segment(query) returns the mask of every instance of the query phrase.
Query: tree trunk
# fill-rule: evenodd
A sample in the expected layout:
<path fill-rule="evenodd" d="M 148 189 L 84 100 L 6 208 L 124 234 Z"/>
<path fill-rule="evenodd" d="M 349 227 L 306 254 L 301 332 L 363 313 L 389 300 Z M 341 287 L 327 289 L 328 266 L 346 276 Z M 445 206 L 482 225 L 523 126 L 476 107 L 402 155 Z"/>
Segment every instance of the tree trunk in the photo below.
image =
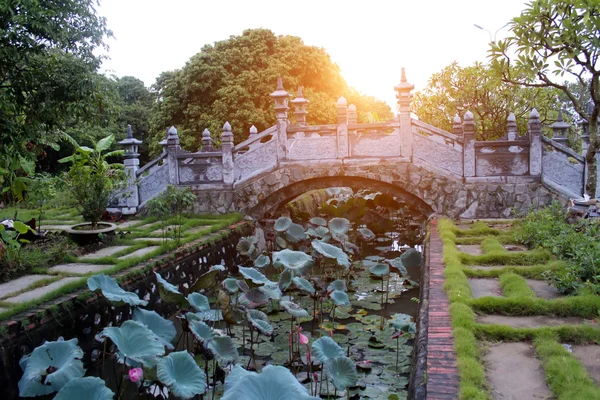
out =
<path fill-rule="evenodd" d="M 586 192 L 591 198 L 595 198 L 596 192 L 596 187 L 598 172 L 598 168 L 596 160 L 596 153 L 600 148 L 600 141 L 598 137 L 598 119 L 590 118 L 589 124 L 590 144 L 586 156 L 586 160 L 588 168 L 588 173 L 586 185 Z"/>

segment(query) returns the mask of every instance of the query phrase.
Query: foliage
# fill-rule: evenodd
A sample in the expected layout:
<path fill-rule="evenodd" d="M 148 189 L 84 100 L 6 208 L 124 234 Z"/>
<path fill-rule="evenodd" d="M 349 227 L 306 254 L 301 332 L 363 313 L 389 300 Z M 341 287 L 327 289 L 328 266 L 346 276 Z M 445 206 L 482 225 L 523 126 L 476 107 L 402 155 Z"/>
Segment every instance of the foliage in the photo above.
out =
<path fill-rule="evenodd" d="M 199 133 L 207 128 L 214 133 L 220 132 L 225 119 L 231 123 L 236 144 L 244 140 L 251 125 L 255 125 L 259 132 L 275 124 L 275 114 L 272 110 L 272 100 L 268 95 L 274 91 L 277 77 L 281 76 L 285 86 L 293 97 L 298 86 L 303 86 L 303 94 L 310 102 L 307 119 L 310 124 L 332 123 L 335 119 L 335 103 L 340 96 L 345 96 L 349 104 L 354 103 L 357 107 L 359 122 L 365 122 L 368 112 L 373 111 L 386 120 L 392 117 L 391 111 L 385 103 L 363 95 L 349 88 L 340 73 L 339 67 L 331 61 L 330 57 L 323 49 L 305 45 L 300 38 L 291 36 L 278 36 L 266 29 L 244 30 L 241 36 L 232 36 L 228 39 L 204 46 L 199 54 L 194 55 L 182 69 L 161 74 L 153 87 L 157 101 L 152 113 L 151 121 L 152 149 L 155 154 L 160 151 L 158 142 L 164 138 L 165 129 L 173 125 L 177 126 L 183 147 L 195 151 L 201 146 Z"/>
<path fill-rule="evenodd" d="M 11 271 L 21 264 L 22 260 L 21 255 L 22 244 L 28 241 L 19 236 L 33 231 L 30 227 L 19 221 L 13 221 L 13 230 L 6 229 L 4 225 L 0 224 L 0 277 L 7 275 L 11 275 Z"/>
<path fill-rule="evenodd" d="M 7 203 L 19 202 L 24 200 L 28 185 L 31 180 L 30 177 L 35 173 L 35 163 L 19 154 L 10 153 L 0 153 L 0 200 L 3 200 Z"/>
<path fill-rule="evenodd" d="M 166 241 L 168 229 L 167 224 L 172 217 L 175 223 L 173 229 L 173 235 L 178 245 L 181 240 L 181 229 L 183 222 L 183 213 L 191 207 L 197 199 L 189 187 L 180 187 L 173 185 L 168 185 L 167 189 L 149 201 L 147 205 L 149 214 L 162 220 L 162 224 L 163 236 Z"/>
<path fill-rule="evenodd" d="M 474 117 L 476 140 L 495 140 L 507 134 L 506 124 L 509 114 L 514 112 L 517 122 L 519 135 L 526 134 L 528 115 L 534 107 L 539 111 L 542 123 L 550 119 L 556 118 L 556 97 L 560 91 L 555 89 L 522 87 L 504 82 L 501 75 L 488 65 L 477 62 L 471 66 L 461 67 L 456 61 L 432 75 L 425 89 L 415 94 L 412 104 L 412 111 L 418 115 L 420 120 L 447 131 L 453 132 L 453 120 L 456 114 L 462 119 L 467 111 L 471 111 Z"/>
<path fill-rule="evenodd" d="M 600 2 L 585 0 L 536 0 L 527 4 L 519 17 L 514 17 L 510 24 L 512 35 L 491 45 L 490 55 L 492 59 L 492 66 L 502 75 L 502 79 L 509 83 L 530 87 L 550 87 L 558 89 L 566 95 L 581 118 L 589 122 L 590 134 L 590 145 L 587 155 L 590 170 L 586 186 L 588 193 L 595 193 L 597 170 L 595 155 L 600 146 L 600 140 L 597 133 L 600 110 L 600 71 L 598 63 L 600 55 L 600 39 L 598 33 L 598 28 L 600 17 Z M 565 76 L 586 87 L 592 101 L 590 111 L 585 103 L 585 98 L 564 83 Z M 589 78 L 590 84 L 586 84 Z"/>

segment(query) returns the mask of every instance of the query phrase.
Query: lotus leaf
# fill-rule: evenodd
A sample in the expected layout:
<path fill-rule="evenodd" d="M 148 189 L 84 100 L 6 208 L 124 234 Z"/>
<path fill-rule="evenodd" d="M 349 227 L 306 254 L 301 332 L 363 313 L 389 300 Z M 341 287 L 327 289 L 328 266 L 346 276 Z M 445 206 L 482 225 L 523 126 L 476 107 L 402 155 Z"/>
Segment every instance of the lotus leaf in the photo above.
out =
<path fill-rule="evenodd" d="M 280 289 L 277 284 L 269 284 L 267 285 L 263 285 L 257 289 L 266 295 L 267 299 L 280 300 L 282 295 L 282 293 Z"/>
<path fill-rule="evenodd" d="M 279 263 L 288 269 L 292 270 L 296 276 L 303 275 L 311 264 L 313 258 L 304 252 L 300 251 L 295 251 L 287 249 L 277 252 L 273 253 L 273 263 Z"/>
<path fill-rule="evenodd" d="M 325 226 L 327 225 L 327 221 L 323 218 L 319 217 L 314 217 L 309 220 L 309 222 L 312 224 L 318 226 Z"/>
<path fill-rule="evenodd" d="M 117 347 L 120 361 L 126 358 L 129 366 L 131 365 L 130 360 L 141 363 L 145 366 L 150 368 L 154 366 L 156 362 L 156 357 L 165 354 L 165 349 L 153 332 L 140 323 L 131 320 L 127 320 L 119 327 L 107 327 L 102 331 L 101 336 L 110 338 Z"/>
<path fill-rule="evenodd" d="M 187 320 L 193 319 L 197 319 L 201 321 L 208 321 L 212 322 L 217 321 L 221 321 L 223 318 L 221 310 L 216 310 L 212 309 L 212 310 L 205 311 L 194 313 L 187 313 L 185 317 L 190 316 Z"/>
<path fill-rule="evenodd" d="M 330 230 L 333 234 L 345 234 L 351 227 L 351 223 L 348 219 L 344 218 L 339 218 L 335 217 L 337 218 L 333 218 L 329 221 L 328 226 Z"/>
<path fill-rule="evenodd" d="M 412 317 L 406 314 L 396 313 L 393 317 L 390 323 L 395 330 L 405 333 L 409 333 L 414 334 L 416 331 L 416 326 L 414 322 L 412 322 Z"/>
<path fill-rule="evenodd" d="M 247 318 L 249 323 L 261 333 L 264 335 L 269 336 L 273 334 L 274 328 L 270 325 L 269 320 L 267 315 L 261 311 L 257 310 L 249 310 L 247 313 Z"/>
<path fill-rule="evenodd" d="M 287 290 L 288 289 L 292 282 L 293 274 L 292 270 L 286 268 L 280 275 L 278 284 L 279 288 L 283 291 Z"/>
<path fill-rule="evenodd" d="M 422 254 L 417 250 L 413 248 L 407 250 L 401 254 L 400 259 L 403 265 L 408 268 L 415 267 L 420 267 L 422 264 Z"/>
<path fill-rule="evenodd" d="M 332 381 L 335 387 L 339 390 L 344 390 L 357 384 L 358 376 L 354 362 L 350 358 L 343 356 L 345 357 L 337 357 L 329 359 L 325 364 L 325 370 L 328 376 Z"/>
<path fill-rule="evenodd" d="M 325 363 L 327 360 L 338 357 L 343 357 L 345 354 L 343 349 L 331 338 L 327 336 L 324 336 L 314 341 L 311 347 L 314 354 L 321 363 Z"/>
<path fill-rule="evenodd" d="M 264 293 L 257 289 L 253 288 L 244 293 L 239 296 L 239 303 L 244 306 L 250 308 L 255 308 L 263 305 L 268 302 L 268 298 Z"/>
<path fill-rule="evenodd" d="M 242 256 L 251 257 L 255 250 L 255 244 L 247 237 L 242 237 L 239 241 L 236 247 L 237 252 Z M 253 236 L 252 239 L 254 239 Z"/>
<path fill-rule="evenodd" d="M 243 275 L 245 279 L 251 280 L 254 284 L 275 284 L 268 279 L 265 275 L 253 268 L 248 268 L 240 266 L 238 271 Z"/>
<path fill-rule="evenodd" d="M 350 266 L 350 262 L 345 252 L 340 248 L 318 240 L 312 240 L 312 246 L 317 252 L 325 257 L 329 258 L 336 259 L 338 264 L 344 266 L 347 270 Z"/>
<path fill-rule="evenodd" d="M 268 266 L 269 264 L 270 266 L 270 259 L 268 255 L 260 255 L 254 262 L 254 266 L 257 268 L 263 268 Z"/>
<path fill-rule="evenodd" d="M 226 323 L 230 325 L 239 325 L 245 321 L 245 313 L 238 308 L 231 306 L 224 309 L 222 313 L 223 314 L 223 318 Z"/>
<path fill-rule="evenodd" d="M 218 265 L 213 265 L 209 270 L 209 272 L 211 272 L 215 271 L 220 272 L 225 270 L 225 266 L 221 264 L 216 264 Z"/>
<path fill-rule="evenodd" d="M 228 293 L 233 294 L 237 293 L 239 291 L 238 280 L 234 278 L 227 278 L 222 282 L 222 286 Z M 189 302 L 189 297 L 188 300 Z"/>
<path fill-rule="evenodd" d="M 241 399 L 250 400 L 320 400 L 320 398 L 309 395 L 306 389 L 286 367 L 269 365 L 264 367 L 260 374 L 238 371 L 232 372 L 226 379 L 225 385 L 226 389 L 222 400 L 237 400 Z M 234 380 L 233 381 L 228 383 L 228 379 Z"/>
<path fill-rule="evenodd" d="M 236 347 L 231 337 L 227 336 L 215 336 L 213 340 L 209 342 L 208 347 L 209 349 L 215 357 L 218 363 L 223 367 L 231 363 L 237 362 L 239 355 Z"/>
<path fill-rule="evenodd" d="M 101 290 L 104 297 L 113 302 L 123 302 L 133 306 L 146 306 L 148 301 L 141 300 L 137 294 L 126 291 L 120 287 L 114 278 L 102 274 L 98 274 L 89 278 L 87 281 L 88 288 L 92 291 Z"/>
<path fill-rule="evenodd" d="M 298 224 L 292 223 L 286 232 L 286 237 L 290 242 L 295 243 L 296 243 L 306 238 L 306 234 L 303 226 Z"/>
<path fill-rule="evenodd" d="M 299 289 L 304 292 L 311 294 L 315 294 L 316 292 L 315 288 L 312 285 L 309 281 L 303 278 L 298 277 L 294 277 L 293 280 L 294 285 Z"/>
<path fill-rule="evenodd" d="M 274 225 L 274 229 L 278 232 L 284 232 L 288 230 L 289 228 L 293 223 L 293 222 L 290 218 L 286 217 L 281 217 L 276 220 L 276 221 Z"/>
<path fill-rule="evenodd" d="M 174 349 L 174 347 L 171 343 L 176 335 L 176 330 L 173 322 L 164 318 L 154 311 L 152 311 L 136 308 L 133 312 L 133 320 L 140 323 L 145 326 L 154 333 L 155 336 L 159 339 L 161 343 L 169 349 Z"/>
<path fill-rule="evenodd" d="M 391 260 L 386 260 L 390 265 L 392 268 L 396 269 L 398 273 L 402 276 L 406 276 L 408 273 L 406 268 L 403 263 L 402 258 L 401 256 Z"/>
<path fill-rule="evenodd" d="M 70 380 L 82 377 L 85 372 L 81 359 L 84 354 L 77 344 L 77 339 L 72 339 L 67 341 L 47 342 L 42 345 L 35 348 L 31 354 L 22 358 L 19 363 L 23 371 L 23 375 L 18 383 L 20 397 L 31 397 L 49 394 L 59 390 L 65 386 Z M 55 370 L 45 376 L 44 384 L 42 382 L 42 374 L 46 374 L 51 367 Z"/>
<path fill-rule="evenodd" d="M 174 294 L 178 294 L 181 295 L 178 288 L 165 280 L 161 275 L 156 272 L 154 272 L 158 282 L 165 290 Z"/>
<path fill-rule="evenodd" d="M 330 283 L 327 288 L 328 291 L 334 291 L 336 290 L 340 291 L 347 292 L 347 289 L 346 284 L 344 280 L 339 279 Z"/>
<path fill-rule="evenodd" d="M 280 236 L 276 236 L 276 242 L 279 247 L 283 249 L 284 249 L 287 247 L 287 243 L 285 239 L 284 238 Z"/>
<path fill-rule="evenodd" d="M 358 231 L 363 239 L 364 240 L 369 241 L 374 239 L 375 237 L 375 235 L 370 229 L 366 228 L 359 228 Z"/>
<path fill-rule="evenodd" d="M 281 301 L 280 304 L 287 312 L 295 318 L 299 318 L 308 317 L 309 315 L 307 311 L 305 310 L 300 306 L 290 301 Z"/>
<path fill-rule="evenodd" d="M 188 399 L 205 392 L 207 387 L 206 382 L 206 376 L 192 357 L 187 351 L 172 352 L 167 356 L 160 359 L 157 365 L 157 376 L 160 382 L 166 385 L 173 394 L 183 399 Z"/>
<path fill-rule="evenodd" d="M 246 376 L 251 375 L 257 375 L 257 373 L 255 372 L 248 371 L 242 367 L 238 363 L 232 367 L 231 372 L 226 376 L 224 384 L 224 391 L 227 392 L 232 389 L 238 384 L 240 380 Z"/>
<path fill-rule="evenodd" d="M 220 271 L 212 268 L 208 272 L 200 276 L 196 282 L 189 288 L 190 292 L 198 292 L 215 287 L 217 284 L 217 276 Z"/>
<path fill-rule="evenodd" d="M 370 273 L 374 275 L 379 277 L 387 275 L 391 272 L 390 271 L 389 265 L 381 263 L 379 263 L 374 265 L 369 268 Z"/>
<path fill-rule="evenodd" d="M 334 290 L 329 296 L 333 302 L 336 306 L 348 306 L 350 305 L 350 301 L 348 296 L 347 293 L 339 290 Z"/>
<path fill-rule="evenodd" d="M 154 272 L 156 276 L 157 280 L 159 284 L 159 292 L 160 298 L 164 301 L 168 303 L 177 304 L 183 307 L 187 307 L 188 305 L 186 298 L 180 293 L 177 287 L 173 285 L 168 282 L 158 273 Z"/>
<path fill-rule="evenodd" d="M 209 327 L 206 323 L 198 320 L 193 320 L 189 322 L 190 330 L 196 339 L 201 342 L 208 342 L 212 340 L 216 335 L 213 329 Z"/>
<path fill-rule="evenodd" d="M 82 378 L 75 378 L 69 381 L 57 394 L 54 398 L 54 400 L 78 400 L 82 399 L 93 400 L 113 400 L 114 394 L 110 389 L 106 387 L 105 383 L 102 379 L 95 377 L 84 377 Z"/>

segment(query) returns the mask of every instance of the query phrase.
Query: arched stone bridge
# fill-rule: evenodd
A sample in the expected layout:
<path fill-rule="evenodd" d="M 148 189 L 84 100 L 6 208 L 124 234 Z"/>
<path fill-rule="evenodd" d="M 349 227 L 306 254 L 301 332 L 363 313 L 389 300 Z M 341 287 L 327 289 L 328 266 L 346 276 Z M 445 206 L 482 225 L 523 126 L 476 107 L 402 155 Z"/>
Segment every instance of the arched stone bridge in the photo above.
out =
<path fill-rule="evenodd" d="M 203 133 L 202 150 L 192 153 L 181 150 L 176 129 L 172 127 L 161 143 L 165 150 L 161 156 L 139 169 L 137 157 L 137 146 L 140 142 L 129 135 L 121 144 L 126 148 L 125 165 L 129 175 L 127 195 L 116 198 L 110 209 L 131 215 L 170 184 L 190 186 L 198 197 L 195 212 L 225 213 L 237 211 L 259 217 L 309 190 L 338 186 L 372 189 L 391 194 L 406 201 L 426 215 L 436 213 L 452 217 L 475 218 L 508 217 L 513 210 L 522 213 L 533 207 L 546 204 L 556 197 L 580 197 L 584 192 L 585 161 L 583 156 L 566 147 L 565 122 L 554 123 L 555 138 L 549 139 L 542 136 L 539 115 L 535 109 L 530 114 L 527 134 L 519 137 L 514 114 L 508 117 L 506 135 L 500 140 L 481 142 L 475 140 L 474 121 L 469 111 L 462 120 L 456 115 L 452 134 L 411 117 L 410 108 L 412 85 L 407 83 L 403 70 L 401 83 L 395 87 L 400 112 L 395 120 L 382 123 L 358 124 L 355 107 L 341 97 L 337 104 L 337 124 L 310 126 L 306 124 L 306 100 L 299 89 L 298 96 L 290 102 L 295 108 L 293 124 L 288 117 L 289 96 L 279 79 L 277 90 L 271 94 L 275 104 L 276 125 L 260 133 L 253 127 L 247 140 L 234 146 L 230 124 L 224 123 L 220 149 L 214 149 L 208 130 Z"/>

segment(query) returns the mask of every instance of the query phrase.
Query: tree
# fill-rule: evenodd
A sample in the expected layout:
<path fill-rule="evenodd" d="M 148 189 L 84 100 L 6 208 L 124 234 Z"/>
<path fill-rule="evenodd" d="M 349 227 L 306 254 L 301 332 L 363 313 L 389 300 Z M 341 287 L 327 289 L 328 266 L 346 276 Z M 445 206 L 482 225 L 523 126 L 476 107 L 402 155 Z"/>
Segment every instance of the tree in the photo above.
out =
<path fill-rule="evenodd" d="M 511 113 L 515 114 L 518 124 L 518 129 L 521 135 L 526 132 L 527 117 L 533 108 L 537 108 L 540 112 L 542 122 L 556 117 L 555 98 L 560 91 L 548 88 L 525 88 L 507 83 L 502 81 L 501 75 L 487 65 L 477 62 L 471 66 L 461 67 L 458 63 L 454 62 L 432 76 L 424 90 L 415 94 L 412 105 L 412 111 L 416 113 L 421 120 L 452 133 L 453 117 L 458 114 L 462 119 L 465 113 L 470 110 L 473 114 L 476 125 L 476 140 L 491 140 L 500 138 L 506 134 L 507 117 Z"/>
<path fill-rule="evenodd" d="M 272 99 L 268 96 L 275 88 L 277 77 L 281 76 L 285 87 L 293 98 L 299 85 L 304 87 L 303 94 L 310 102 L 307 121 L 314 124 L 335 122 L 335 105 L 338 98 L 343 95 L 351 102 L 362 102 L 377 109 L 380 118 L 386 119 L 392 116 L 391 110 L 382 102 L 368 99 L 350 89 L 340 74 L 340 69 L 323 49 L 305 45 L 300 38 L 291 36 L 278 36 L 266 29 L 245 30 L 241 36 L 232 36 L 228 39 L 204 46 L 199 54 L 194 55 L 181 70 L 166 72 L 159 76 L 153 88 L 156 100 L 151 119 L 152 148 L 155 153 L 159 151 L 158 141 L 164 139 L 165 129 L 172 125 L 177 126 L 183 147 L 192 150 L 200 149 L 201 133 L 206 127 L 214 134 L 218 134 L 226 120 L 232 125 L 236 144 L 246 138 L 250 127 L 254 125 L 261 131 L 275 124 L 275 115 L 272 109 Z M 359 117 L 363 118 L 368 110 L 358 108 Z M 292 109 L 289 117 L 293 119 Z"/>
<path fill-rule="evenodd" d="M 586 185 L 587 192 L 593 196 L 596 191 L 597 168 L 595 154 L 600 148 L 600 141 L 598 137 L 598 118 L 600 114 L 600 72 L 598 61 L 600 54 L 600 3 L 596 0 L 535 0 L 528 4 L 524 11 L 510 23 L 511 36 L 491 45 L 490 55 L 493 67 L 502 74 L 502 78 L 505 82 L 530 87 L 551 87 L 562 91 L 568 98 L 577 114 L 589 123 L 590 143 L 586 158 L 589 173 Z M 566 77 L 586 87 L 591 101 L 591 108 L 589 111 L 584 97 L 569 85 L 564 83 Z"/>

